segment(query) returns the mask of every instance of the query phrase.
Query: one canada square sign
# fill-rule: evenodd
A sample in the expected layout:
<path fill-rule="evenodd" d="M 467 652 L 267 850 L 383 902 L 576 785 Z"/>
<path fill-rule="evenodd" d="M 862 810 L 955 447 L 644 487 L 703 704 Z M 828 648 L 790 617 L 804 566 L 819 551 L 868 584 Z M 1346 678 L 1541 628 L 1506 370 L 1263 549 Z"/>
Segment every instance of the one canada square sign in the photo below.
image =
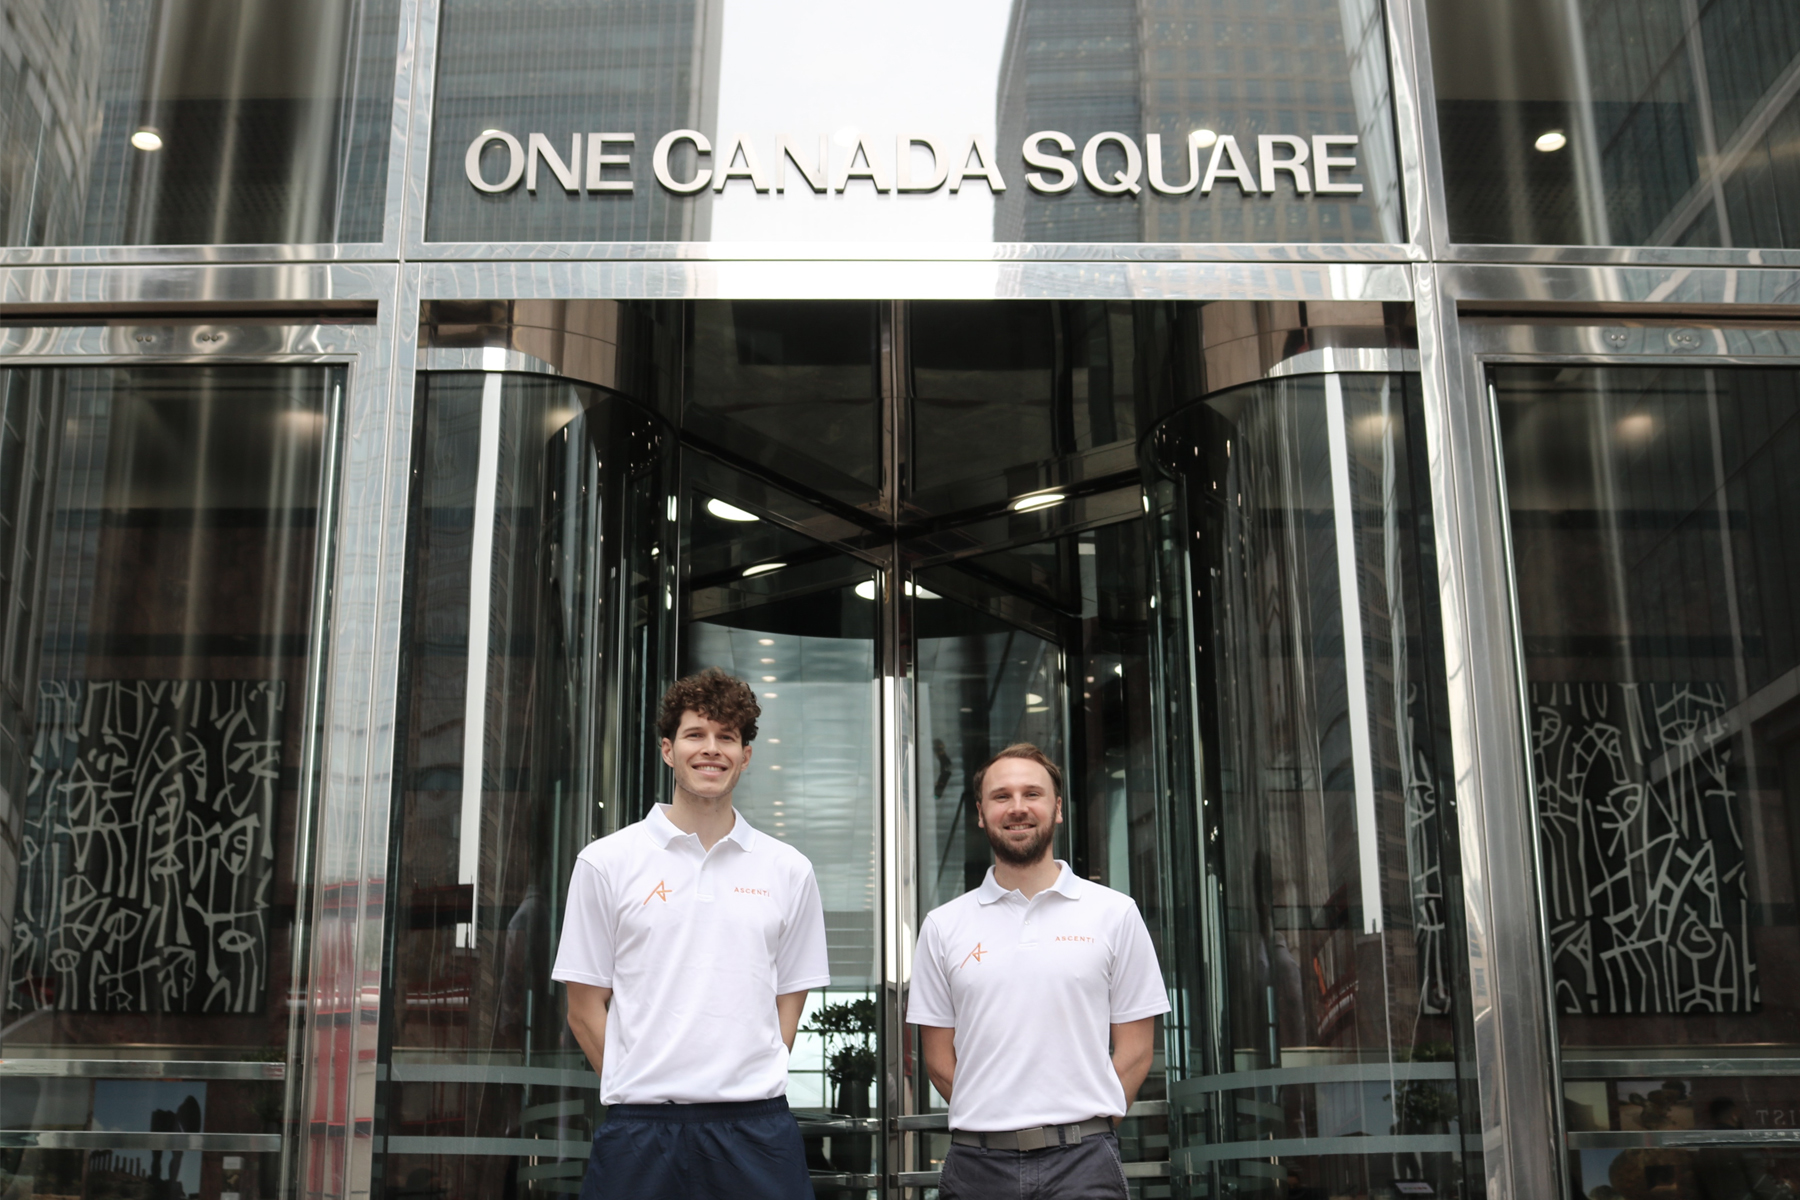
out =
<path fill-rule="evenodd" d="M 786 194 L 790 183 L 816 194 L 865 187 L 881 193 L 956 193 L 968 186 L 984 186 L 996 195 L 1007 190 L 1009 177 L 1020 177 L 1033 192 L 1050 195 L 1068 192 L 1079 183 L 1101 195 L 1208 195 L 1220 186 L 1234 186 L 1245 194 L 1360 195 L 1364 185 L 1345 177 L 1358 166 L 1356 134 L 1265 134 L 1243 140 L 1208 130 L 1192 131 L 1172 168 L 1160 134 L 1145 134 L 1141 142 L 1116 130 L 1096 133 L 1082 143 L 1060 130 L 1039 131 L 1024 138 L 1015 162 L 1003 163 L 990 139 L 981 135 L 941 136 L 903 133 L 891 141 L 863 136 L 808 139 L 779 134 L 765 140 L 735 133 L 716 144 L 699 130 L 679 129 L 661 135 L 649 152 L 650 175 L 660 189 L 678 195 L 725 191 L 733 181 L 758 193 Z M 632 193 L 640 184 L 636 134 L 599 131 L 556 136 L 530 131 L 523 139 L 500 129 L 486 129 L 469 142 L 464 161 L 466 179 L 481 193 L 507 193 L 523 184 L 529 193 L 558 186 L 566 193 Z M 491 155 L 484 175 L 484 153 L 495 144 L 504 150 L 504 171 L 495 173 L 500 155 Z"/>

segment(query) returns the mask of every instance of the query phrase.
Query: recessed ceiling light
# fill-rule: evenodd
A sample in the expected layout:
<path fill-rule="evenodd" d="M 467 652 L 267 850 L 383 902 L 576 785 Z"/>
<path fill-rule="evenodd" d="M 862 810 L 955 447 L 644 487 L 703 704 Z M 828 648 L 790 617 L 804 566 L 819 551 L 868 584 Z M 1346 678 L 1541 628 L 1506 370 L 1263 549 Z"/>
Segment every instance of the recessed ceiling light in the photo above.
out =
<path fill-rule="evenodd" d="M 1047 712 L 1048 710 L 1047 706 L 1029 706 L 1026 711 L 1034 714 Z"/>
<path fill-rule="evenodd" d="M 779 764 L 772 764 L 769 769 L 778 771 L 782 769 L 782 766 Z"/>
<path fill-rule="evenodd" d="M 759 660 L 761 664 L 773 664 L 776 660 L 772 657 L 764 657 Z"/>
<path fill-rule="evenodd" d="M 160 150 L 163 146 L 163 140 L 157 131 L 147 126 L 139 129 L 130 136 L 130 144 L 141 151 L 152 152 Z"/>
<path fill-rule="evenodd" d="M 756 515 L 738 507 L 715 498 L 707 500 L 706 510 L 714 516 L 724 520 L 736 522 L 754 522 L 760 519 Z"/>
<path fill-rule="evenodd" d="M 771 675 L 764 675 L 761 681 L 767 683 L 772 683 L 777 682 L 777 676 Z"/>
<path fill-rule="evenodd" d="M 742 577 L 747 578 L 779 570 L 788 564 L 779 561 L 756 564 L 743 570 Z"/>
<path fill-rule="evenodd" d="M 758 640 L 758 644 L 764 646 L 772 646 L 775 641 L 771 638 L 762 638 Z"/>
<path fill-rule="evenodd" d="M 1539 152 L 1551 153 L 1563 149 L 1567 143 L 1567 138 L 1564 132 L 1560 130 L 1550 130 L 1540 135 L 1535 139 L 1534 146 Z"/>
<path fill-rule="evenodd" d="M 1027 693 L 1025 698 L 1027 705 L 1042 705 L 1044 702 L 1044 697 L 1036 693 Z"/>
<path fill-rule="evenodd" d="M 1209 148 L 1218 142 L 1218 134 L 1211 129 L 1201 128 L 1191 131 L 1190 138 L 1195 145 L 1201 148 Z"/>
<path fill-rule="evenodd" d="M 1012 502 L 1010 506 L 1011 510 L 1017 512 L 1025 512 L 1047 507 L 1062 503 L 1066 499 L 1065 495 L 1059 492 L 1047 492 L 1034 495 L 1022 497 Z"/>
<path fill-rule="evenodd" d="M 1122 676 L 1123 674 L 1123 664 L 1115 664 L 1113 671 L 1115 675 Z"/>
<path fill-rule="evenodd" d="M 781 740 L 780 738 L 768 738 L 769 744 L 780 744 Z"/>
<path fill-rule="evenodd" d="M 904 592 L 906 596 L 927 600 L 941 599 L 940 595 L 921 586 L 917 586 L 910 581 L 904 584 Z M 856 586 L 854 591 L 857 596 L 866 600 L 876 600 L 876 585 L 874 580 L 866 580 Z"/>
<path fill-rule="evenodd" d="M 763 697 L 769 699 L 777 699 L 779 694 L 772 692 L 763 693 Z"/>

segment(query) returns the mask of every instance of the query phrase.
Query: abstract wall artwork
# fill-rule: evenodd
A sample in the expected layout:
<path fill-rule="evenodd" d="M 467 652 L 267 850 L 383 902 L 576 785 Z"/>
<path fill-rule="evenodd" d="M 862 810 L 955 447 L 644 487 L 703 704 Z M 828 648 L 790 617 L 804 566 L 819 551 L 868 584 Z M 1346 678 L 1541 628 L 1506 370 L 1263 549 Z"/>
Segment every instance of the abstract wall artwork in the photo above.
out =
<path fill-rule="evenodd" d="M 44 682 L 27 801 L 14 936 L 15 963 L 9 1009 L 125 1013 L 257 1013 L 263 1009 L 268 982 L 270 903 L 275 880 L 274 824 L 280 776 L 284 684 L 279 681 L 133 681 Z"/>
<path fill-rule="evenodd" d="M 1750 944 L 1744 844 L 1737 811 L 1742 771 L 1719 719 L 1729 707 L 1723 686 L 1715 684 L 1532 684 L 1532 742 L 1557 1005 L 1564 1012 L 1597 1015 L 1698 1012 L 1749 1013 L 1759 1005 L 1757 973 Z"/>

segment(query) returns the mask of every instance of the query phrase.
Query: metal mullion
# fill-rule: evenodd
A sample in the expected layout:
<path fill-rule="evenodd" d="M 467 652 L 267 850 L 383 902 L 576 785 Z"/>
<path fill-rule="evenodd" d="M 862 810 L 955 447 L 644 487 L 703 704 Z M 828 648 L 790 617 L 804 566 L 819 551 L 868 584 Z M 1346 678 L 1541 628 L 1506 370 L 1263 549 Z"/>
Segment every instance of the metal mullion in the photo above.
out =
<path fill-rule="evenodd" d="M 397 214 L 401 227 L 397 236 L 398 252 L 402 261 L 424 258 L 436 76 L 442 9 L 442 0 L 402 0 L 417 7 L 410 58 L 413 68 L 410 78 L 409 109 L 404 125 L 396 113 L 395 136 L 403 148 L 404 166 L 390 163 L 390 172 L 398 172 L 401 191 Z"/>
<path fill-rule="evenodd" d="M 912 765 L 915 738 L 910 645 L 911 631 L 910 576 L 895 541 L 882 576 L 878 669 L 882 731 L 882 959 L 881 1114 L 883 1118 L 879 1195 L 897 1195 L 894 1182 L 905 1167 L 907 1140 L 896 1119 L 908 1110 L 904 1065 L 907 1031 L 904 1006 L 917 894 Z M 899 524 L 909 483 L 910 439 L 910 377 L 905 302 L 887 301 L 878 310 L 878 364 L 882 417 L 882 484 L 880 505 L 891 526 Z"/>
<path fill-rule="evenodd" d="M 1535 843 L 1522 797 L 1530 796 L 1512 574 L 1506 538 L 1498 439 L 1480 368 L 1464 348 L 1454 297 L 1445 293 L 1443 272 L 1434 265 L 1420 268 L 1416 277 L 1426 455 L 1441 608 L 1446 692 L 1462 873 L 1470 1016 L 1479 1107 L 1479 1138 L 1487 1194 L 1497 1200 L 1563 1196 L 1556 1083 L 1536 890 Z"/>

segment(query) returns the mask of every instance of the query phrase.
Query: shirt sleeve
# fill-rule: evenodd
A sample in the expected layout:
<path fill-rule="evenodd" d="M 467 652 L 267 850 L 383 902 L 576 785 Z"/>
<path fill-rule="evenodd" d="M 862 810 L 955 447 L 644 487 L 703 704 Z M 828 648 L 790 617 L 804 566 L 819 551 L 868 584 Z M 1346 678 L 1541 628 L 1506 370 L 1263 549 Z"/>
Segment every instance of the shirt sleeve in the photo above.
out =
<path fill-rule="evenodd" d="M 606 902 L 605 880 L 598 868 L 587 860 L 578 858 L 572 875 L 557 956 L 551 975 L 554 980 L 609 988 L 613 986 L 615 939 L 615 918 Z"/>
<path fill-rule="evenodd" d="M 1171 1007 L 1153 945 L 1139 910 L 1134 903 L 1128 905 L 1119 931 L 1110 984 L 1110 1023 L 1120 1024 L 1168 1012 Z"/>
<path fill-rule="evenodd" d="M 785 916 L 775 960 L 776 992 L 781 995 L 828 985 L 831 977 L 822 902 L 815 875 L 807 863 L 792 888 L 789 909 Z"/>
<path fill-rule="evenodd" d="M 954 1008 L 939 946 L 939 937 L 935 922 L 928 916 L 921 928 L 912 958 L 910 984 L 906 1021 L 911 1024 L 954 1029 Z"/>

